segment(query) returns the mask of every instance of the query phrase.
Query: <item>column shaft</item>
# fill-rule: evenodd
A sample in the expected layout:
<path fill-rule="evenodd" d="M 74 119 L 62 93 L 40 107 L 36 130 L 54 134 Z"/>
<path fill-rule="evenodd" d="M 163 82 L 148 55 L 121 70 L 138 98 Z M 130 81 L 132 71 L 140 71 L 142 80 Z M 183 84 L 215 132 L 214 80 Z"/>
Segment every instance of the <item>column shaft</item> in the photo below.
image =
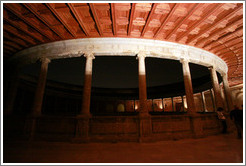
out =
<path fill-rule="evenodd" d="M 227 101 L 228 111 L 234 110 L 233 109 L 233 103 L 231 95 L 231 92 L 229 87 L 227 74 L 226 74 L 222 76 L 223 80 L 224 89 L 226 101 Z"/>
<path fill-rule="evenodd" d="M 41 60 L 41 68 L 39 77 L 38 81 L 35 95 L 34 100 L 33 108 L 32 113 L 34 116 L 38 116 L 41 115 L 42 106 L 43 102 L 44 91 L 45 89 L 47 73 L 48 69 L 48 65 L 50 61 L 48 58 L 44 58 L 42 59 Z"/>
<path fill-rule="evenodd" d="M 216 108 L 221 107 L 223 108 L 223 103 L 220 90 L 218 79 L 215 68 L 214 67 L 210 67 L 209 69 L 211 74 L 211 79 L 213 87 L 214 92 L 215 102 Z"/>
<path fill-rule="evenodd" d="M 193 92 L 191 76 L 189 66 L 188 61 L 184 60 L 179 61 L 182 63 L 183 73 L 185 89 L 186 94 L 186 98 L 188 110 L 190 113 L 194 113 L 195 111 L 194 99 Z"/>
<path fill-rule="evenodd" d="M 89 116 L 90 116 L 90 107 L 91 93 L 91 89 L 92 75 L 92 71 L 93 59 L 95 58 L 93 54 L 91 52 L 90 54 L 86 54 L 84 55 L 86 58 L 85 75 L 84 82 L 83 93 L 82 104 L 82 108 L 80 114 L 80 115 Z"/>
<path fill-rule="evenodd" d="M 201 95 L 203 107 L 203 111 L 206 112 L 207 110 L 206 106 L 206 102 L 204 92 L 201 92 Z"/>
<path fill-rule="evenodd" d="M 143 115 L 144 114 L 148 114 L 147 103 L 147 91 L 146 82 L 145 65 L 145 54 L 139 53 L 141 54 L 138 54 L 139 73 L 139 102 L 140 106 L 139 109 L 140 107 L 139 113 Z"/>

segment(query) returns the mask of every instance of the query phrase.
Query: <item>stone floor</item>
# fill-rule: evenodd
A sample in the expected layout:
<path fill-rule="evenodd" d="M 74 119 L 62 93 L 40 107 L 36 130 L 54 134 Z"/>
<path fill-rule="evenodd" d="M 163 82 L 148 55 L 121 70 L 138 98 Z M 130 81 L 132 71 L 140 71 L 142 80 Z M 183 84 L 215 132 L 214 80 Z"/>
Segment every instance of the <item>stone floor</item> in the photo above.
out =
<path fill-rule="evenodd" d="M 3 152 L 3 162 L 6 163 L 243 163 L 243 139 L 237 139 L 234 133 L 222 135 L 212 136 L 199 139 L 187 139 L 172 141 L 164 141 L 152 143 L 126 143 L 122 142 L 118 143 L 99 143 L 75 144 L 60 142 L 32 142 L 12 141 L 4 142 Z"/>

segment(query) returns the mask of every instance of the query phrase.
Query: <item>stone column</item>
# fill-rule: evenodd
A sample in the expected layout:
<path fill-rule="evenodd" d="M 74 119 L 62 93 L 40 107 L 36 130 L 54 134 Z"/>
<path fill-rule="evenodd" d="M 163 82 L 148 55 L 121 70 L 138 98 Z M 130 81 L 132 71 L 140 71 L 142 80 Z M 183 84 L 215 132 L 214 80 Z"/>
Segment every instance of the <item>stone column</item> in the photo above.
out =
<path fill-rule="evenodd" d="M 185 89 L 186 94 L 186 98 L 188 110 L 189 113 L 195 113 L 195 108 L 193 92 L 191 76 L 190 71 L 189 65 L 187 60 L 183 59 L 181 59 L 180 62 L 182 63 L 183 73 Z"/>
<path fill-rule="evenodd" d="M 152 132 L 151 118 L 148 112 L 147 105 L 147 92 L 146 81 L 145 64 L 145 60 L 146 54 L 142 52 L 139 52 L 137 56 L 138 61 L 139 79 L 139 141 L 142 142 L 148 141 L 150 137 L 148 137 Z"/>
<path fill-rule="evenodd" d="M 221 107 L 223 108 L 223 103 L 220 90 L 218 79 L 215 68 L 213 66 L 209 67 L 209 68 L 211 75 L 211 79 L 213 87 L 215 99 L 215 102 L 216 108 Z"/>
<path fill-rule="evenodd" d="M 33 106 L 31 111 L 31 116 L 26 119 L 25 130 L 26 133 L 29 140 L 33 140 L 36 128 L 36 122 L 38 118 L 42 115 L 41 110 L 42 112 L 43 98 L 45 89 L 47 73 L 48 69 L 48 64 L 50 63 L 50 59 L 44 57 L 40 59 L 41 63 L 41 67 L 39 77 L 37 84 L 36 90 L 34 98 Z"/>
<path fill-rule="evenodd" d="M 227 102 L 228 110 L 229 111 L 233 110 L 234 106 L 233 108 L 233 103 L 231 95 L 231 92 L 229 87 L 227 74 L 223 74 L 222 76 L 224 88 L 225 96 Z"/>
<path fill-rule="evenodd" d="M 195 112 L 196 108 L 195 110 L 194 98 L 193 93 L 192 82 L 189 65 L 187 60 L 183 59 L 181 59 L 180 62 L 182 63 L 183 73 L 184 81 L 186 96 L 187 105 L 188 109 L 187 111 L 189 114 L 191 129 L 193 133 L 193 137 L 196 138 L 202 137 L 203 135 L 203 127 L 201 121 L 201 117 Z"/>
<path fill-rule="evenodd" d="M 77 118 L 76 130 L 75 137 L 73 140 L 75 142 L 88 142 L 89 140 L 89 136 L 90 120 L 91 116 L 90 111 L 91 90 L 92 76 L 92 71 L 93 59 L 95 59 L 95 58 L 93 53 L 86 53 L 85 52 L 84 57 L 86 57 L 85 73 L 84 82 L 83 92 L 82 103 L 82 107 L 80 112 Z"/>
<path fill-rule="evenodd" d="M 206 104 L 204 92 L 201 92 L 201 95 L 203 107 L 203 111 L 206 112 L 207 112 Z"/>
<path fill-rule="evenodd" d="M 213 89 L 210 89 L 210 93 L 213 106 L 213 111 L 215 112 L 216 111 L 216 107 L 215 100 L 214 93 Z"/>
<path fill-rule="evenodd" d="M 41 114 L 42 106 L 43 102 L 43 98 L 45 89 L 47 73 L 48 69 L 48 64 L 50 63 L 50 59 L 46 58 L 42 58 L 40 59 L 41 63 L 41 68 L 38 81 L 36 90 L 34 100 L 32 112 L 33 117 L 34 116 L 40 116 Z"/>
<path fill-rule="evenodd" d="M 85 116 L 90 116 L 90 108 L 91 92 L 92 75 L 92 71 L 93 59 L 95 59 L 93 53 L 85 53 L 84 55 L 86 58 L 85 72 L 84 83 L 83 91 L 82 108 L 80 114 L 80 115 Z"/>
<path fill-rule="evenodd" d="M 147 102 L 147 92 L 146 81 L 145 64 L 145 57 L 146 57 L 145 53 L 140 52 L 137 56 L 138 61 L 139 77 L 139 103 L 140 105 L 139 109 L 140 107 L 139 113 L 141 116 L 144 115 L 148 115 Z"/>

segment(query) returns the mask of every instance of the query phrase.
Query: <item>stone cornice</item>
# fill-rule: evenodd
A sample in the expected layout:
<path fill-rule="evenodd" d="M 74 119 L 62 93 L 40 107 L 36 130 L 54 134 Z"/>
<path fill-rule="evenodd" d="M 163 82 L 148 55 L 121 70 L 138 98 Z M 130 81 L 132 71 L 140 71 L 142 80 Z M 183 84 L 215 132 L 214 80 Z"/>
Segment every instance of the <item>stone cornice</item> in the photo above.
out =
<path fill-rule="evenodd" d="M 187 60 L 191 63 L 193 63 L 208 67 L 210 66 L 214 66 L 216 70 L 222 74 L 227 73 L 228 69 L 227 65 L 222 59 L 215 55 L 207 51 L 197 48 L 190 46 L 169 42 L 163 41 L 146 39 L 124 38 L 84 38 L 82 39 L 76 39 L 60 41 L 44 44 L 32 47 L 21 51 L 14 55 L 14 59 L 25 61 L 25 63 L 33 63 L 42 57 L 46 57 L 50 59 L 57 59 L 61 58 L 78 57 L 82 55 L 80 53 L 93 52 L 95 56 L 136 56 L 140 52 L 144 52 L 147 57 L 153 57 L 158 58 L 179 60 L 183 58 Z"/>

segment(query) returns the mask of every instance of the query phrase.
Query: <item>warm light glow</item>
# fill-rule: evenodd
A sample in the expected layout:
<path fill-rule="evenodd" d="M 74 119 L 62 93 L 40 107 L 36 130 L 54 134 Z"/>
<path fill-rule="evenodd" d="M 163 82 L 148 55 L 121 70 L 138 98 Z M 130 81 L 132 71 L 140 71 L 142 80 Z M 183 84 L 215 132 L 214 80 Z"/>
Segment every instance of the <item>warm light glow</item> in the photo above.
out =
<path fill-rule="evenodd" d="M 162 103 L 159 103 L 159 108 L 162 109 L 163 109 L 163 107 Z"/>
<path fill-rule="evenodd" d="M 135 110 L 137 110 L 138 109 L 138 105 L 135 105 Z"/>
<path fill-rule="evenodd" d="M 184 99 L 184 106 L 186 110 L 187 108 L 187 103 Z"/>

